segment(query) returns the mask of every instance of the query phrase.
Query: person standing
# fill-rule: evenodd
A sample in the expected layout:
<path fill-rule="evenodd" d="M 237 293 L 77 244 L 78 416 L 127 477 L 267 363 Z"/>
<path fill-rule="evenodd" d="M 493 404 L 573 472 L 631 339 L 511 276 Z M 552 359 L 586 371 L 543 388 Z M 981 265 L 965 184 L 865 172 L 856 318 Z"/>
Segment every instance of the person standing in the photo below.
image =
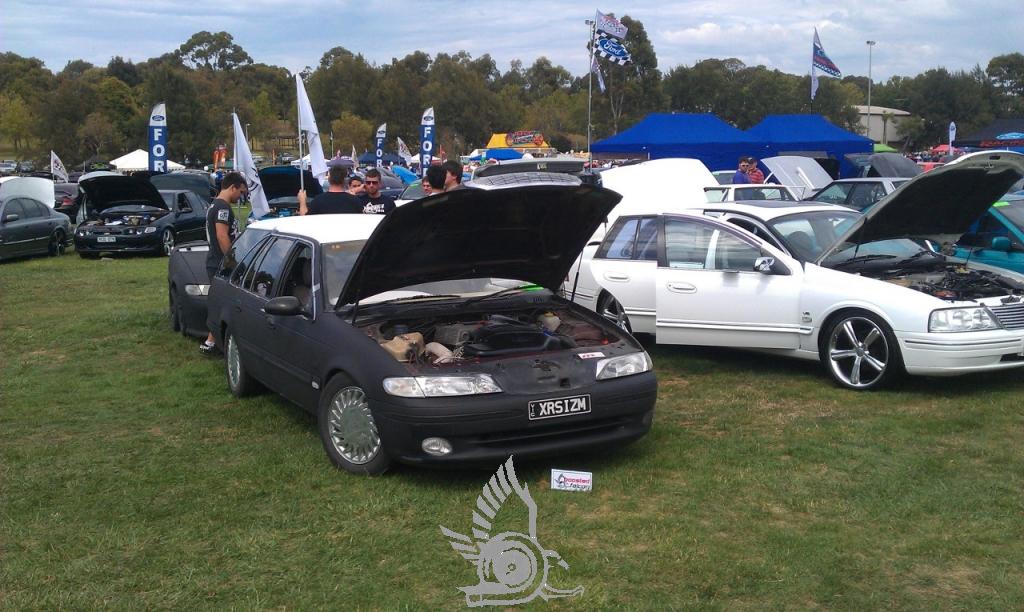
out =
<path fill-rule="evenodd" d="M 758 166 L 758 159 L 754 157 L 747 157 L 748 165 L 748 176 L 752 184 L 763 184 L 765 180 L 765 176 Z"/>
<path fill-rule="evenodd" d="M 207 276 L 211 281 L 219 270 L 225 253 L 229 250 L 238 233 L 237 223 L 232 208 L 248 191 L 248 186 L 243 176 L 237 172 L 229 172 L 223 176 L 219 192 L 207 210 L 205 226 L 206 236 L 209 247 L 206 262 Z M 207 339 L 200 345 L 200 352 L 211 355 L 217 351 L 213 334 L 209 331 Z"/>
<path fill-rule="evenodd" d="M 738 169 L 733 175 L 731 183 L 734 184 L 748 184 L 751 182 L 748 174 L 749 165 L 747 161 L 747 157 L 743 157 L 739 158 Z"/>
<path fill-rule="evenodd" d="M 429 185 L 428 195 L 435 195 L 445 192 L 445 182 L 447 174 L 446 170 L 440 165 L 431 165 L 427 170 L 423 183 L 425 188 Z"/>
<path fill-rule="evenodd" d="M 347 192 L 355 196 L 360 197 L 365 193 L 364 180 L 362 176 L 354 172 L 349 178 Z"/>
<path fill-rule="evenodd" d="M 445 171 L 444 191 L 449 191 L 462 188 L 463 167 L 459 162 L 452 160 L 446 160 L 442 165 Z"/>
<path fill-rule="evenodd" d="M 330 214 L 361 213 L 363 208 L 361 200 L 356 196 L 346 192 L 345 187 L 346 169 L 335 165 L 328 170 L 328 191 L 317 195 L 307 206 L 305 190 L 300 190 L 298 194 L 300 215 L 315 214 Z"/>
<path fill-rule="evenodd" d="M 382 178 L 380 171 L 376 168 L 372 168 L 366 172 L 364 184 L 365 192 L 362 198 L 362 212 L 366 214 L 387 214 L 394 210 L 396 206 L 393 198 L 380 193 Z"/>

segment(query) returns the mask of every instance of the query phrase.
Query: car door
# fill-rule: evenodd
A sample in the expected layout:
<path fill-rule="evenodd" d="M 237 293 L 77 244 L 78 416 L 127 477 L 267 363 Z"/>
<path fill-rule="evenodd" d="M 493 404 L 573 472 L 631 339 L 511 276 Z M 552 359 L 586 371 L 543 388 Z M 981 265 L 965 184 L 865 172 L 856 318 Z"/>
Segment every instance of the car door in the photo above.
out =
<path fill-rule="evenodd" d="M 205 235 L 205 211 L 201 205 L 201 199 L 195 194 L 191 192 L 178 193 L 176 228 L 178 226 L 179 242 L 184 242 L 203 239 Z"/>
<path fill-rule="evenodd" d="M 25 198 L 22 202 L 30 220 L 29 231 L 33 252 L 47 253 L 50 237 L 59 222 L 50 214 L 50 209 L 43 203 L 36 200 Z"/>
<path fill-rule="evenodd" d="M 617 219 L 611 230 L 597 250 L 591 263 L 591 271 L 594 278 L 602 288 L 619 302 L 628 318 L 633 333 L 654 333 L 656 313 L 653 290 L 657 260 L 658 216 L 642 217 L 624 217 Z M 599 299 L 596 306 L 599 312 L 603 305 Z"/>
<path fill-rule="evenodd" d="M 799 308 L 802 271 L 796 262 L 727 224 L 686 217 L 665 217 L 656 278 L 657 339 L 659 343 L 760 348 L 798 348 L 800 335 Z M 754 262 L 765 253 L 776 260 L 772 273 L 754 271 Z"/>
<path fill-rule="evenodd" d="M 5 205 L 2 218 L 4 233 L 4 256 L 11 257 L 31 253 L 33 248 L 30 229 L 31 219 L 29 219 L 23 205 L 23 198 L 13 198 Z"/>

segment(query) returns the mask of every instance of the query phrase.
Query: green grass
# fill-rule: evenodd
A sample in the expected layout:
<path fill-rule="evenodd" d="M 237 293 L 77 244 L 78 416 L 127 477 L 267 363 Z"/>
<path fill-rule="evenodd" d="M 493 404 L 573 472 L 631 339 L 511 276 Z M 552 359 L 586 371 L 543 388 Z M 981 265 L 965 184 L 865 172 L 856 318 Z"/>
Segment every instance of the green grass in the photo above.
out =
<path fill-rule="evenodd" d="M 166 259 L 144 257 L 85 262 L 73 255 L 0 263 L 0 609 L 52 608 L 460 608 L 466 604 L 457 587 L 476 584 L 474 569 L 450 549 L 437 525 L 469 532 L 473 505 L 488 472 L 395 469 L 379 479 L 360 478 L 332 469 L 322 451 L 312 418 L 272 394 L 236 401 L 227 391 L 220 361 L 201 358 L 194 342 L 169 332 L 166 311 Z M 650 346 L 660 380 L 656 422 L 650 436 L 622 451 L 516 465 L 539 505 L 539 538 L 572 565 L 551 575 L 555 587 L 585 586 L 583 597 L 542 604 L 556 608 L 863 609 L 1020 609 L 1024 602 L 1024 383 L 1016 372 L 951 379 L 910 379 L 892 391 L 863 394 L 834 388 L 815 364 L 727 351 Z M 546 485 L 551 466 L 594 471 L 596 490 L 587 494 L 551 492 Z"/>

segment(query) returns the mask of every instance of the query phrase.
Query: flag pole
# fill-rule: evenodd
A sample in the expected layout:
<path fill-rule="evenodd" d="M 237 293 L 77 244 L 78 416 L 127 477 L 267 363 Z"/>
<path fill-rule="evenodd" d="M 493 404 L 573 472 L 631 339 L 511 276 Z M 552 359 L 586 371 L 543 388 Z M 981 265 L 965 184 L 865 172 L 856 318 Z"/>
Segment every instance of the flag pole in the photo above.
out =
<path fill-rule="evenodd" d="M 297 142 L 298 142 L 300 178 L 300 190 L 304 190 L 304 166 L 302 148 L 302 130 L 301 109 L 298 100 L 298 90 L 297 92 L 297 117 L 298 137 Z"/>
<path fill-rule="evenodd" d="M 590 25 L 589 54 L 588 52 L 589 59 L 587 67 L 588 73 L 588 97 L 587 126 L 587 146 L 588 172 L 593 172 L 593 161 L 591 149 L 592 129 L 592 122 L 591 118 L 592 112 L 592 90 L 593 74 L 594 52 L 594 39 L 596 31 L 596 20 L 586 20 L 586 24 Z"/>

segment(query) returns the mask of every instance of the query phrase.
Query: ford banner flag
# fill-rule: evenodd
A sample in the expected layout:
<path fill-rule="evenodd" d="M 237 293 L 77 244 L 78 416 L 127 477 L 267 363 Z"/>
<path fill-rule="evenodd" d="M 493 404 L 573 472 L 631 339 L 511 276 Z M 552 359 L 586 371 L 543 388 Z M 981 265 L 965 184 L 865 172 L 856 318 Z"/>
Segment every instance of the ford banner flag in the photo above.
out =
<path fill-rule="evenodd" d="M 426 176 L 426 170 L 430 165 L 432 160 L 435 141 L 435 120 L 433 107 L 425 110 L 422 116 L 421 127 L 420 172 L 421 176 Z"/>
<path fill-rule="evenodd" d="M 383 149 L 386 138 L 387 124 L 385 123 L 379 126 L 376 132 L 375 144 L 376 166 L 377 168 L 383 167 Z"/>
<path fill-rule="evenodd" d="M 149 171 L 162 173 L 167 171 L 167 127 L 165 103 L 161 102 L 155 105 L 151 111 L 148 129 L 148 151 Z"/>

